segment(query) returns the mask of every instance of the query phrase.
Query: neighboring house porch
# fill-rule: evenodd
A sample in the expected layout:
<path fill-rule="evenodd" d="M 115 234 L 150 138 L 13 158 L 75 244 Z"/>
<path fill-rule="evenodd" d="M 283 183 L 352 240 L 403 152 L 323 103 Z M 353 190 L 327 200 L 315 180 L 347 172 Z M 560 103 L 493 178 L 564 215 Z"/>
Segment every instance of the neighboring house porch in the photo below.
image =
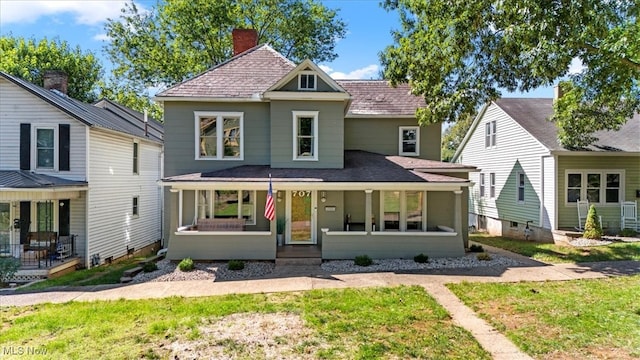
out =
<path fill-rule="evenodd" d="M 168 258 L 176 261 L 187 256 L 199 260 L 240 259 L 274 260 L 279 255 L 278 246 L 316 245 L 309 251 L 321 251 L 322 259 L 348 259 L 365 254 L 375 258 L 410 258 L 421 253 L 434 257 L 463 256 L 467 238 L 463 226 L 468 221 L 459 214 L 467 214 L 463 195 L 470 183 L 466 178 L 469 167 L 441 162 L 396 156 L 386 156 L 363 151 L 345 151 L 345 169 L 287 169 L 248 165 L 207 173 L 196 173 L 165 178 L 163 182 L 171 194 L 170 234 Z M 271 174 L 276 218 L 270 223 L 263 215 Z M 284 240 L 278 241 L 278 230 L 282 232 Z"/>

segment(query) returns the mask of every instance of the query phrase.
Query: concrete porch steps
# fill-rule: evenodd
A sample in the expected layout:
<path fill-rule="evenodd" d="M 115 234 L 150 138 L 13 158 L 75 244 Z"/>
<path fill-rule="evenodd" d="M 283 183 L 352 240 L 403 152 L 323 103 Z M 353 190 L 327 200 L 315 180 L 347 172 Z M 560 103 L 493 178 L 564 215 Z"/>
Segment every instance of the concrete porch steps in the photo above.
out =
<path fill-rule="evenodd" d="M 296 266 L 321 265 L 323 260 L 319 257 L 296 257 L 298 258 L 290 257 L 284 258 L 276 258 L 275 263 L 276 266 Z"/>
<path fill-rule="evenodd" d="M 155 255 L 151 257 L 145 259 L 139 262 L 139 266 L 127 270 L 123 272 L 123 276 L 119 279 L 121 283 L 127 283 L 131 282 L 136 275 L 143 271 L 143 267 L 148 263 L 160 261 L 160 260 L 164 259 L 164 254 L 160 255 Z"/>

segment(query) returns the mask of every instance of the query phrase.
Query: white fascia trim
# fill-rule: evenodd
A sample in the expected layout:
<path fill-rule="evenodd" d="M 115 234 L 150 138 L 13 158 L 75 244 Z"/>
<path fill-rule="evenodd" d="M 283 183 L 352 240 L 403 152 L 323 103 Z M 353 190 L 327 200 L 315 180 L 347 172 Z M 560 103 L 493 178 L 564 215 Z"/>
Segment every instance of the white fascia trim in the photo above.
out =
<path fill-rule="evenodd" d="M 426 173 L 461 173 L 480 172 L 481 170 L 477 168 L 457 168 L 459 169 L 453 168 L 415 168 L 414 171 Z"/>
<path fill-rule="evenodd" d="M 640 157 L 640 152 L 608 152 L 586 151 L 578 151 L 558 150 L 554 150 L 550 152 L 551 155 L 562 156 L 591 156 L 589 157 L 598 156 L 607 156 L 616 157 L 620 156 L 629 157 Z"/>
<path fill-rule="evenodd" d="M 281 182 L 274 178 L 272 185 L 274 191 L 293 190 L 306 189 L 304 190 L 337 191 L 362 190 L 360 191 L 372 190 L 376 191 L 385 190 L 448 191 L 457 191 L 461 190 L 472 185 L 472 182 L 458 183 L 412 183 L 370 183 L 336 182 L 328 183 L 318 179 L 315 181 L 291 181 Z M 268 180 L 259 182 L 257 181 L 250 182 L 210 181 L 194 181 L 174 182 L 170 181 L 162 182 L 161 186 L 173 188 L 181 190 L 249 190 L 268 191 Z"/>
<path fill-rule="evenodd" d="M 60 187 L 52 188 L 0 188 L 0 192 L 29 192 L 50 193 L 62 192 L 81 191 L 88 191 L 89 189 L 88 185 L 86 186 Z"/>
<path fill-rule="evenodd" d="M 203 97 L 189 96 L 181 97 L 177 96 L 163 97 L 153 97 L 152 99 L 157 102 L 163 103 L 168 101 L 185 102 L 250 102 L 264 102 L 263 96 L 259 92 L 250 97 Z"/>
<path fill-rule="evenodd" d="M 264 99 L 275 100 L 305 100 L 328 101 L 340 101 L 352 99 L 347 93 L 333 92 L 304 91 L 268 91 L 264 93 Z"/>

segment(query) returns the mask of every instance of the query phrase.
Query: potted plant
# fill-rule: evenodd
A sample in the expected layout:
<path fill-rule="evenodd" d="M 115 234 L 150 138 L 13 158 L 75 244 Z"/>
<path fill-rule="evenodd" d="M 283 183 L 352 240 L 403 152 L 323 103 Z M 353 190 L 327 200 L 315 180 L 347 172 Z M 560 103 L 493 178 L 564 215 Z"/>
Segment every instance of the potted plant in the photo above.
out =
<path fill-rule="evenodd" d="M 277 232 L 277 240 L 278 246 L 282 246 L 284 243 L 284 235 L 286 228 L 286 222 L 287 222 L 286 218 L 278 218 L 276 222 Z"/>

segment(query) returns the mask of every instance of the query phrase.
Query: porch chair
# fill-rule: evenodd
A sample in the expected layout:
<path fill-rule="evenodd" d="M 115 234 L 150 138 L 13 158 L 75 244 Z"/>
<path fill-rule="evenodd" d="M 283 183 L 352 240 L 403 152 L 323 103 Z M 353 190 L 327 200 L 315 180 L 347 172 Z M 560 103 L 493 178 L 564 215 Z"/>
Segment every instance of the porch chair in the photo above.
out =
<path fill-rule="evenodd" d="M 632 230 L 638 231 L 639 229 L 638 225 L 637 201 L 625 201 L 621 203 L 621 230 L 627 228 L 634 229 Z"/>
<path fill-rule="evenodd" d="M 589 208 L 589 204 L 588 200 L 577 200 L 578 225 L 575 229 L 580 232 L 584 231 L 584 226 L 586 222 L 588 212 Z"/>

